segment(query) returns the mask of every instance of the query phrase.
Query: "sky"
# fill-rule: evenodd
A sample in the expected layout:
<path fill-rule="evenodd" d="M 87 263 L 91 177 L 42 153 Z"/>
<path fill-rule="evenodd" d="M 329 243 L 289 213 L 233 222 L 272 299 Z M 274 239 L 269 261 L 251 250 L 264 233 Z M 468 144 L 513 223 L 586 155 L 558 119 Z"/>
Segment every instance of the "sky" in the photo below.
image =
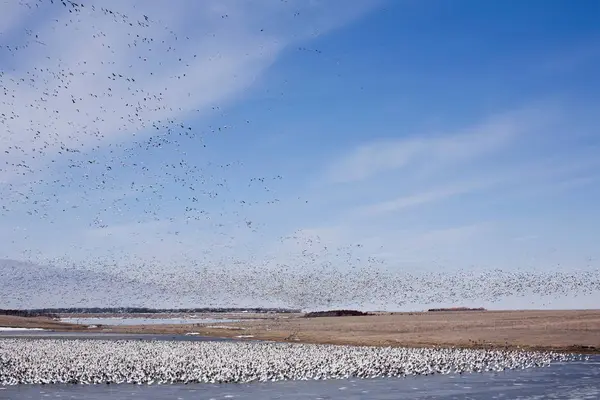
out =
<path fill-rule="evenodd" d="M 425 1 L 182 1 L 171 4 L 159 1 L 90 1 L 79 11 L 43 0 L 0 0 L 0 185 L 0 259 L 108 272 L 145 282 L 165 280 L 169 273 L 189 274 L 204 268 L 245 271 L 261 268 L 301 274 L 316 268 L 382 270 L 393 273 L 480 271 L 599 271 L 600 143 L 598 120 L 600 100 L 600 27 L 597 23 L 600 5 L 593 1 Z M 584 307 L 597 305 L 599 293 L 552 303 L 554 307 Z M 526 300 L 506 300 L 505 306 L 518 307 Z"/>

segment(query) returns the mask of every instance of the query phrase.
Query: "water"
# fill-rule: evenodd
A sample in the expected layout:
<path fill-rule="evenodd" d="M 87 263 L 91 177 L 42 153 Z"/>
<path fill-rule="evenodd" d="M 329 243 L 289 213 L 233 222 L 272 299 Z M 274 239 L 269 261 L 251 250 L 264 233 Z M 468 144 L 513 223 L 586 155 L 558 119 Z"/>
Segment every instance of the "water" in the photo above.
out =
<path fill-rule="evenodd" d="M 600 357 L 596 356 L 585 362 L 558 363 L 545 368 L 479 374 L 420 376 L 394 379 L 310 381 L 267 383 L 210 385 L 210 384 L 150 386 L 116 385 L 82 386 L 59 385 L 53 386 L 26 386 L 0 387 L 0 399 L 87 399 L 91 400 L 118 399 L 147 399 L 151 400 L 168 399 L 185 400 L 212 399 L 216 400 L 225 399 L 248 400 L 253 399 L 282 399 L 297 400 L 304 399 L 387 400 L 410 399 L 511 399 L 533 400 L 538 399 L 600 399 Z"/>
<path fill-rule="evenodd" d="M 144 325 L 173 324 L 209 324 L 220 323 L 239 322 L 239 320 L 227 319 L 194 318 L 120 318 L 116 317 L 112 318 L 94 317 L 92 318 L 61 318 L 61 322 L 85 325 L 113 325 L 117 326 Z"/>
<path fill-rule="evenodd" d="M 107 332 L 76 332 L 32 331 L 0 331 L 0 339 L 6 338 L 7 339 L 13 338 L 22 339 L 68 339 L 72 340 L 76 339 L 95 340 L 142 340 L 165 341 L 173 340 L 180 341 L 230 341 L 238 339 L 212 337 L 207 337 L 199 335 L 159 334 L 127 334 Z"/>

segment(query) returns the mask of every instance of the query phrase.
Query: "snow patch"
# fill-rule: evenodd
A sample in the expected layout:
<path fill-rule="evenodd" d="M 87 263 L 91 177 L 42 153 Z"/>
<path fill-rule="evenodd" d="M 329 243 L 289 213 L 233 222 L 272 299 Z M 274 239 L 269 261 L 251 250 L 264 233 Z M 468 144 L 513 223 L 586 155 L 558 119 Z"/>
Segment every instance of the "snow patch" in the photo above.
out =
<path fill-rule="evenodd" d="M 30 328 L 12 327 L 0 327 L 0 331 L 43 331 L 46 329 L 38 328 Z"/>

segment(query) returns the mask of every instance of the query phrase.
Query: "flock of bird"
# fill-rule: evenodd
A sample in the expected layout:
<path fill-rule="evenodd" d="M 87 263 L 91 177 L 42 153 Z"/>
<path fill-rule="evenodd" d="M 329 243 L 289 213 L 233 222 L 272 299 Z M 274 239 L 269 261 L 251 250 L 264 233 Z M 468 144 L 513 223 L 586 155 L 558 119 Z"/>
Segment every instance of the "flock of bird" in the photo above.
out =
<path fill-rule="evenodd" d="M 79 267 L 65 268 L 13 262 L 0 263 L 0 290 L 3 294 L 5 307 L 19 308 L 24 303 L 36 308 L 75 306 L 85 307 L 90 306 L 117 307 L 138 306 L 154 308 L 158 305 L 172 308 L 236 306 L 241 307 L 285 307 L 309 310 L 338 307 L 376 309 L 396 308 L 443 304 L 458 304 L 476 306 L 493 304 L 508 298 L 517 299 L 524 305 L 533 297 L 548 301 L 564 296 L 582 296 L 600 291 L 598 275 L 591 272 L 483 270 L 478 272 L 468 269 L 455 271 L 423 272 L 397 271 L 376 266 L 337 267 L 329 264 L 302 264 L 277 267 L 246 264 L 237 267 L 213 265 L 205 266 L 191 262 L 187 265 L 175 270 L 152 273 L 147 276 L 112 272 L 102 263 L 93 271 Z M 140 274 L 155 270 L 160 266 L 142 265 Z"/>
<path fill-rule="evenodd" d="M 108 242 L 124 224 L 141 226 L 136 231 L 148 233 L 181 253 L 176 260 L 150 259 L 135 254 L 148 245 L 148 235 L 126 241 L 142 247 L 119 247 L 118 243 L 102 258 L 92 251 L 90 258 L 79 259 L 71 254 L 49 257 L 40 250 L 23 249 L 21 261 L 0 260 L 0 291 L 4 307 L 132 306 L 161 307 L 275 306 L 307 309 L 329 307 L 394 307 L 409 304 L 429 304 L 497 301 L 509 297 L 585 294 L 600 291 L 600 271 L 579 272 L 504 270 L 405 271 L 394 268 L 358 243 L 334 246 L 302 231 L 279 239 L 285 253 L 256 249 L 271 232 L 254 210 L 282 209 L 284 202 L 295 213 L 309 202 L 305 198 L 283 199 L 280 189 L 286 182 L 280 171 L 254 177 L 246 170 L 245 160 L 221 158 L 218 149 L 252 131 L 252 120 L 231 120 L 224 109 L 222 96 L 209 93 L 217 85 L 237 79 L 236 74 L 221 75 L 228 57 L 217 48 L 210 56 L 196 54 L 197 39 L 176 31 L 150 12 L 135 8 L 126 13 L 95 2 L 64 0 L 19 0 L 17 13 L 34 22 L 42 15 L 45 23 L 22 29 L 24 34 L 0 28 L 0 222 L 14 225 L 12 238 L 2 238 L 7 249 L 29 240 L 31 227 L 82 224 L 96 232 L 98 241 Z M 112 383 L 159 384 L 204 382 L 208 383 L 386 377 L 492 371 L 538 367 L 575 358 L 565 354 L 487 350 L 380 348 L 247 342 L 56 340 L 0 339 L 0 385 L 68 383 L 89 384 Z M 200 225 L 223 237 L 219 244 L 190 242 L 186 237 Z M 70 248 L 86 255 L 89 250 L 74 238 Z M 235 251 L 244 245 L 250 248 L 245 258 Z M 216 34 L 208 32 L 202 38 L 210 45 Z M 300 51 L 320 55 L 322 51 L 300 47 Z M 222 13 L 223 24 L 231 19 L 227 12 Z"/>
<path fill-rule="evenodd" d="M 157 342 L 141 341 L 56 340 L 0 339 L 0 385 L 69 383 L 74 384 L 102 384 L 119 383 L 142 384 L 203 383 L 240 383 L 260 381 L 342 379 L 353 377 L 362 378 L 399 377 L 414 375 L 485 372 L 500 372 L 506 370 L 549 366 L 551 362 L 574 360 L 583 357 L 564 354 L 514 351 L 363 347 L 239 342 L 163 341 Z"/>
<path fill-rule="evenodd" d="M 47 56 L 29 69 L 0 70 L 0 90 L 2 94 L 0 121 L 4 132 L 3 163 L 0 168 L 6 182 L 1 213 L 25 214 L 41 220 L 53 220 L 62 212 L 67 217 L 79 217 L 78 211 L 94 208 L 97 216 L 88 223 L 101 228 L 106 227 L 105 221 L 115 218 L 132 209 L 143 210 L 147 219 L 168 218 L 164 206 L 174 203 L 187 220 L 205 220 L 211 217 L 207 203 L 232 191 L 221 171 L 244 166 L 236 161 L 212 161 L 205 150 L 208 136 L 232 129 L 227 125 L 193 128 L 183 122 L 202 110 L 175 105 L 172 82 L 186 79 L 188 73 L 182 72 L 175 76 L 160 76 L 163 66 L 178 65 L 177 70 L 185 71 L 194 68 L 194 54 L 179 55 L 178 47 L 189 47 L 191 38 L 183 37 L 145 15 L 134 18 L 116 11 L 72 1 L 38 1 L 23 2 L 22 6 L 54 13 L 50 5 L 68 8 L 67 18 L 57 18 L 53 27 L 44 34 L 78 35 L 83 47 L 99 48 L 100 54 L 89 54 L 99 59 L 64 60 L 49 52 L 44 54 L 46 44 L 42 33 L 26 30 L 28 40 L 18 45 L 5 45 L 0 48 L 0 57 L 10 66 L 12 60 L 20 60 L 20 52 L 38 52 Z M 282 177 L 274 174 L 267 177 L 247 177 L 247 185 L 267 190 Z M 247 191 L 245 199 L 227 197 L 226 201 L 235 203 L 240 210 L 262 201 L 277 202 L 275 197 L 256 200 Z M 213 118 L 223 114 L 219 105 L 213 105 L 209 114 Z M 30 178 L 26 186 L 13 182 L 15 176 Z M 146 163 L 142 160 L 148 156 L 163 162 Z M 56 169 L 57 164 L 68 167 L 66 172 Z M 75 192 L 74 198 L 68 198 L 63 192 Z M 154 79 L 165 86 L 154 87 Z M 219 204 L 212 209 L 222 212 Z M 113 28 L 115 32 L 99 30 Z"/>
<path fill-rule="evenodd" d="M 32 240 L 29 232 L 21 226 L 59 224 L 67 220 L 84 221 L 92 228 L 107 232 L 114 226 L 123 223 L 173 222 L 183 227 L 199 223 L 223 236 L 223 241 L 233 242 L 236 238 L 230 226 L 256 233 L 263 224 L 253 219 L 248 210 L 257 205 L 271 205 L 279 202 L 276 190 L 283 178 L 278 172 L 268 176 L 251 176 L 245 173 L 243 161 L 216 159 L 207 148 L 207 142 L 229 140 L 210 137 L 231 131 L 235 127 L 221 122 L 226 116 L 218 103 L 202 107 L 187 98 L 195 98 L 192 72 L 197 69 L 197 55 L 193 53 L 196 38 L 180 35 L 167 26 L 140 11 L 134 16 L 85 2 L 42 0 L 20 1 L 22 8 L 34 16 L 45 14 L 58 16 L 39 32 L 25 28 L 25 39 L 16 44 L 7 43 L 0 32 L 0 95 L 0 117 L 2 161 L 0 168 L 1 216 L 16 222 L 10 244 Z M 75 52 L 72 59 L 63 59 L 45 49 L 69 36 Z M 33 261 L 48 260 L 42 252 L 27 248 L 22 251 L 22 258 Z M 177 241 L 184 229 L 176 228 L 158 232 L 156 238 L 168 237 Z M 209 126 L 190 126 L 185 121 L 194 120 L 197 114 L 213 121 Z M 75 241 L 71 247 L 88 252 Z M 241 128 L 246 130 L 252 121 L 246 120 Z M 122 255 L 115 249 L 113 259 Z M 38 62 L 26 63 L 31 57 Z M 84 53 L 91 47 L 95 52 Z M 217 48 L 215 57 L 221 57 Z"/>
<path fill-rule="evenodd" d="M 238 139 L 231 132 L 239 133 L 253 126 L 250 120 L 227 123 L 227 115 L 218 101 L 200 106 L 186 98 L 194 98 L 192 72 L 197 66 L 197 55 L 189 51 L 193 40 L 137 9 L 135 16 L 89 3 L 66 0 L 21 0 L 20 5 L 26 13 L 49 15 L 50 20 L 40 31 L 25 29 L 25 39 L 12 44 L 12 37 L 0 31 L 0 216 L 16 224 L 11 244 L 28 240 L 30 233 L 20 227 L 21 223 L 57 224 L 93 216 L 84 222 L 107 235 L 98 235 L 98 241 L 107 240 L 114 224 L 121 223 L 125 215 L 138 215 L 138 220 L 127 222 L 170 221 L 169 228 L 158 228 L 157 237 L 169 237 L 175 245 L 185 243 L 186 226 L 201 221 L 223 237 L 223 247 L 187 242 L 178 261 L 136 259 L 135 249 L 114 247 L 106 258 L 73 261 L 69 254 L 51 260 L 33 250 L 23 250 L 23 258 L 38 264 L 37 269 L 21 264 L 23 275 L 11 268 L 0 268 L 0 285 L 12 307 L 19 307 L 39 295 L 45 305 L 71 298 L 71 305 L 152 305 L 186 306 L 260 304 L 308 308 L 365 304 L 392 305 L 499 300 L 508 296 L 580 294 L 600 291 L 600 272 L 589 272 L 463 271 L 427 273 L 395 270 L 357 244 L 329 248 L 318 243 L 320 238 L 295 235 L 280 238 L 283 249 L 292 244 L 284 262 L 264 256 L 238 259 L 227 250 L 239 248 L 242 233 L 261 237 L 266 224 L 252 217 L 252 207 L 279 205 L 278 187 L 285 180 L 278 171 L 266 176 L 247 176 L 242 160 L 223 160 L 211 154 L 211 146 Z M 71 50 L 61 52 L 72 57 L 64 60 L 48 50 L 59 45 Z M 198 115 L 214 121 L 209 125 L 189 124 Z M 28 68 L 16 68 L 32 58 L 37 61 Z M 300 207 L 307 202 L 301 198 L 292 207 Z M 237 226 L 237 236 L 226 227 Z M 211 255 L 208 265 L 202 254 Z M 144 244 L 148 237 L 141 237 L 138 244 Z"/>

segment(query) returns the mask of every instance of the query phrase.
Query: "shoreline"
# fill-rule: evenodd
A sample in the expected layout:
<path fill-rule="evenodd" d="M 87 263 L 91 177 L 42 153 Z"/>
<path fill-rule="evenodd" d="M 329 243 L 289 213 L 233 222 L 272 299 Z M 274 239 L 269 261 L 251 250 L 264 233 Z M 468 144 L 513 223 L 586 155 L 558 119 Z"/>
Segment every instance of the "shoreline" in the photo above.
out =
<path fill-rule="evenodd" d="M 10 317 L 0 315 L 0 326 L 7 326 L 46 329 L 53 332 L 70 332 L 85 340 L 86 333 L 100 334 L 107 333 L 120 335 L 129 334 L 169 335 L 174 336 L 192 333 L 201 337 L 250 341 L 269 341 L 285 343 L 325 344 L 338 345 L 394 347 L 488 349 L 559 352 L 563 353 L 600 354 L 600 310 L 516 310 L 512 311 L 462 311 L 387 313 L 365 316 L 304 318 L 299 315 L 292 316 L 277 314 L 231 322 L 204 324 L 114 326 L 102 326 L 95 328 L 65 323 L 42 317 Z M 222 314 L 220 318 L 228 319 L 232 315 Z M 88 319 L 102 315 L 86 315 Z M 0 334 L 0 338 L 7 336 Z"/>

